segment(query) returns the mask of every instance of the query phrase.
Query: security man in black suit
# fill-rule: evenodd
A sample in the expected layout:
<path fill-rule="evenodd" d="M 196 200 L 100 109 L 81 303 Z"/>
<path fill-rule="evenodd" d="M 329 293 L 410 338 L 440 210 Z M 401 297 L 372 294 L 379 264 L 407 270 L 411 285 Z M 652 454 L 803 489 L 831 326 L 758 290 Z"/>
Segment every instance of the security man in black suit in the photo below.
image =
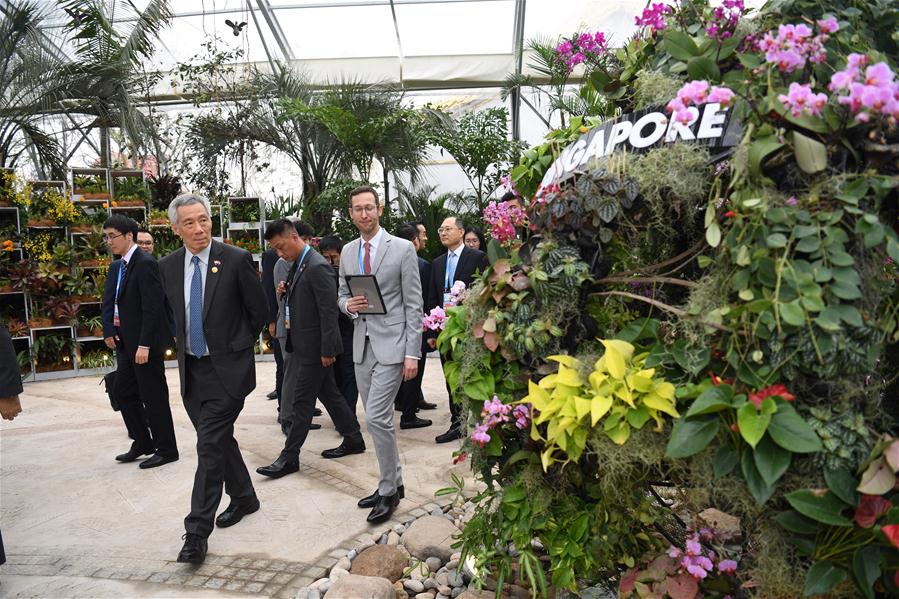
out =
<path fill-rule="evenodd" d="M 320 400 L 347 444 L 364 447 L 359 423 L 336 384 L 333 365 L 343 349 L 338 323 L 337 286 L 332 269 L 328 262 L 300 237 L 294 224 L 285 218 L 271 223 L 265 233 L 265 238 L 284 260 L 294 263 L 288 274 L 284 314 L 285 326 L 288 334 L 284 349 L 291 354 L 292 370 L 295 376 L 293 397 L 283 399 L 292 401 L 292 421 L 283 450 L 275 462 L 268 466 L 257 468 L 257 473 L 273 478 L 279 478 L 299 470 L 299 454 L 311 424 L 316 397 Z"/>
<path fill-rule="evenodd" d="M 172 333 L 157 261 L 136 246 L 137 224 L 132 218 L 121 215 L 111 215 L 103 225 L 104 238 L 113 253 L 122 257 L 111 264 L 108 274 L 106 305 L 112 308 L 112 316 L 104 318 L 104 335 L 106 345 L 117 352 L 117 367 L 113 393 L 117 400 L 126 426 L 134 441 L 129 451 L 116 457 L 119 462 L 132 462 L 146 454 L 154 454 L 140 464 L 140 469 L 152 468 L 177 460 L 179 456 L 175 436 L 164 365 L 164 351 L 171 344 Z"/>
<path fill-rule="evenodd" d="M 213 522 L 220 527 L 232 526 L 259 509 L 259 502 L 234 434 L 234 424 L 244 406 L 245 398 L 256 387 L 254 346 L 262 329 L 268 322 L 267 302 L 251 255 L 245 250 L 212 240 L 211 206 L 204 196 L 184 193 L 170 202 L 168 215 L 174 229 L 185 245 L 159 261 L 166 296 L 174 314 L 181 390 L 184 406 L 196 430 L 198 462 L 191 501 L 191 510 L 185 521 L 184 545 L 177 558 L 178 562 L 203 563 L 207 549 L 207 538 L 213 530 Z M 223 484 L 231 500 L 228 508 L 215 519 L 215 513 L 221 500 Z"/>
<path fill-rule="evenodd" d="M 415 378 L 401 383 L 395 402 L 397 408 L 401 411 L 400 428 L 405 429 L 421 428 L 433 425 L 431 420 L 418 417 L 417 412 L 420 405 L 424 400 L 422 389 L 423 374 L 426 366 L 426 353 L 431 351 L 428 345 L 426 336 L 422 334 L 421 355 L 418 372 Z M 417 252 L 421 250 L 419 229 L 415 223 L 406 223 L 399 226 L 395 232 L 395 236 L 411 241 Z M 428 296 L 431 276 L 431 264 L 418 256 L 419 271 L 423 298 L 422 306 L 429 306 Z"/>
<path fill-rule="evenodd" d="M 461 218 L 454 216 L 445 218 L 438 231 L 441 242 L 448 251 L 433 260 L 430 286 L 428 311 L 437 306 L 448 307 L 450 291 L 455 282 L 462 281 L 469 289 L 473 281 L 475 273 L 487 269 L 488 259 L 484 252 L 467 247 L 464 243 L 464 223 Z M 451 419 L 450 429 L 435 438 L 436 443 L 443 443 L 461 438 L 459 406 L 453 402 L 451 390 L 447 381 Z M 426 334 L 429 346 L 435 349 L 437 332 L 431 331 Z M 441 355 L 441 360 L 445 361 L 448 357 Z"/>

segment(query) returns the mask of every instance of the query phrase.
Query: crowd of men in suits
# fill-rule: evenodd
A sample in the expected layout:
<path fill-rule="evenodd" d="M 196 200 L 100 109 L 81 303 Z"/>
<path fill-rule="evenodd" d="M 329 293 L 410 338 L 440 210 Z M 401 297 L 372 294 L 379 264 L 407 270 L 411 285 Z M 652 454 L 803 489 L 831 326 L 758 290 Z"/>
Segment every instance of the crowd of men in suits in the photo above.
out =
<path fill-rule="evenodd" d="M 356 415 L 356 399 L 360 396 L 379 467 L 379 483 L 373 493 L 357 501 L 359 507 L 369 509 L 368 522 L 387 521 L 405 493 L 396 440 L 393 411 L 399 410 L 401 429 L 428 427 L 432 421 L 418 417 L 418 410 L 437 407 L 425 401 L 421 387 L 426 354 L 435 348 L 436 333 L 422 334 L 422 317 L 435 306 L 445 306 L 456 281 L 470 285 L 475 273 L 488 265 L 479 231 L 466 231 L 461 218 L 445 218 L 438 231 L 446 252 L 431 263 L 417 256 L 428 240 L 424 225 L 407 223 L 392 235 L 379 226 L 383 208 L 376 190 L 365 185 L 351 191 L 348 211 L 361 236 L 345 244 L 334 236 L 322 238 L 317 251 L 311 247 L 312 229 L 300 221 L 281 219 L 269 224 L 264 234 L 270 248 L 263 257 L 261 282 L 251 255 L 245 250 L 213 240 L 210 202 L 200 195 L 182 194 L 171 202 L 167 215 L 184 246 L 157 261 L 152 256 L 152 237 L 129 218 L 114 214 L 103 224 L 104 239 L 118 258 L 110 265 L 102 311 L 106 344 L 117 351 L 117 368 L 111 391 L 118 404 L 133 446 L 115 459 L 126 463 L 150 456 L 138 464 L 142 468 L 158 467 L 179 459 L 163 362 L 166 349 L 175 341 L 182 400 L 197 435 L 197 467 L 179 562 L 203 563 L 213 527 L 229 527 L 259 509 L 259 502 L 234 434 L 234 424 L 255 384 L 254 345 L 262 328 L 268 327 L 277 363 L 275 398 L 285 442 L 274 463 L 256 469 L 261 475 L 275 479 L 299 471 L 299 455 L 316 414 L 316 399 L 322 403 L 343 439 L 339 446 L 321 453 L 327 459 L 365 452 L 366 447 Z M 349 278 L 362 275 L 374 277 L 380 292 L 381 309 L 372 312 L 368 297 L 351 292 Z M 461 437 L 458 407 L 450 400 L 451 426 L 434 440 L 441 444 Z M 223 491 L 230 497 L 229 507 L 216 517 Z"/>

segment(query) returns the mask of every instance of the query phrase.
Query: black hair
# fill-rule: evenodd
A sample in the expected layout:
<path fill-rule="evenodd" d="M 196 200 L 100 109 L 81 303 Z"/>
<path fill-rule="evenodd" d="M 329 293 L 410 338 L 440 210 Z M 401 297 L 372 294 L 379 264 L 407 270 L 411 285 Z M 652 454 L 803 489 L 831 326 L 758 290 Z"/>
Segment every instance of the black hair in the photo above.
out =
<path fill-rule="evenodd" d="M 304 221 L 300 220 L 293 221 L 293 223 L 298 235 L 302 238 L 310 237 L 314 237 L 314 232 L 313 228 L 309 224 Z"/>
<path fill-rule="evenodd" d="M 480 251 L 486 252 L 487 248 L 486 242 L 485 238 L 481 229 L 475 226 L 465 227 L 465 232 L 463 236 L 463 242 L 465 237 L 470 233 L 474 233 L 477 237 L 479 241 L 480 245 Z"/>
<path fill-rule="evenodd" d="M 116 230 L 124 235 L 130 233 L 132 237 L 132 242 L 136 242 L 136 240 L 138 229 L 138 223 L 132 218 L 119 214 L 114 214 L 107 218 L 103 225 L 104 229 L 108 228 Z"/>
<path fill-rule="evenodd" d="M 319 242 L 318 249 L 319 253 L 324 253 L 325 251 L 334 250 L 338 252 L 342 251 L 344 243 L 340 237 L 336 235 L 329 235 L 321 238 Z"/>
<path fill-rule="evenodd" d="M 500 202 L 505 202 L 513 200 L 517 198 L 518 197 L 514 192 L 510 191 L 508 191 L 501 197 Z"/>
<path fill-rule="evenodd" d="M 275 237 L 286 234 L 290 229 L 294 227 L 294 223 L 287 219 L 278 219 L 271 222 L 267 227 L 264 234 L 264 240 L 269 241 Z"/>
<path fill-rule="evenodd" d="M 419 237 L 419 231 L 416 225 L 412 223 L 403 223 L 396 228 L 394 235 L 403 239 L 413 242 Z"/>

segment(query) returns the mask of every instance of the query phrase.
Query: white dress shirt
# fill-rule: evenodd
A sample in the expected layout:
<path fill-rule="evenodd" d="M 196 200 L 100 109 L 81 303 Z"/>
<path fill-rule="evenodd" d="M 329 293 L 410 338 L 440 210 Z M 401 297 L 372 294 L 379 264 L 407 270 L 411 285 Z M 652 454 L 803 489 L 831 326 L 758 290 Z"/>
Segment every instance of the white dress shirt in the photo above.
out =
<path fill-rule="evenodd" d="M 194 268 L 192 260 L 195 254 L 192 254 L 185 246 L 184 289 L 185 315 L 185 339 L 190 340 L 190 291 L 192 280 L 194 273 Z M 211 241 L 209 245 L 196 255 L 199 259 L 199 266 L 201 270 L 201 275 L 204 301 L 205 299 L 205 290 L 208 266 L 211 249 Z M 208 355 L 208 342 L 207 347 L 205 355 Z M 191 351 L 187 351 L 188 354 L 193 355 Z"/>

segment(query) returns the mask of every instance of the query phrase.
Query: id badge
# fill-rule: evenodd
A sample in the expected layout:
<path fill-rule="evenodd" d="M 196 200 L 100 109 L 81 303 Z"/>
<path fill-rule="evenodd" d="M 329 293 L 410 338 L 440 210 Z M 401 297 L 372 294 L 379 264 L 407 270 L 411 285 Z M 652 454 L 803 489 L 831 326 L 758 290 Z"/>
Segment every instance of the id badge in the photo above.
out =
<path fill-rule="evenodd" d="M 116 328 L 120 326 L 120 319 L 118 306 L 116 303 L 114 306 L 114 311 L 113 324 Z"/>
<path fill-rule="evenodd" d="M 443 295 L 443 305 L 444 309 L 451 307 L 455 305 L 453 301 L 452 300 L 452 294 L 446 291 Z"/>
<path fill-rule="evenodd" d="M 285 328 L 290 331 L 290 315 L 289 306 L 285 305 L 285 320 L 284 318 Z"/>

